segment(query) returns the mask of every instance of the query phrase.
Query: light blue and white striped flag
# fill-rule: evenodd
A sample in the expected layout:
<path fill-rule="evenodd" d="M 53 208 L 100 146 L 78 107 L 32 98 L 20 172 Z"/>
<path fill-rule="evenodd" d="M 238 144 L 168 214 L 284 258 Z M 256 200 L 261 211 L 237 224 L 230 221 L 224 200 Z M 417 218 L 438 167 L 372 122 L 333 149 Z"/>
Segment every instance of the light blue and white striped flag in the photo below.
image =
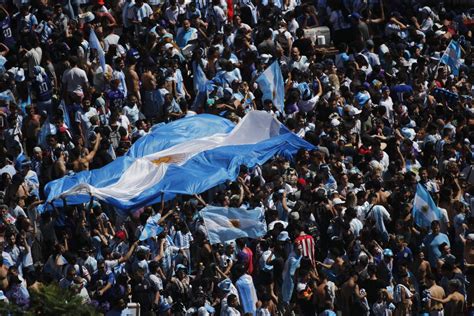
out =
<path fill-rule="evenodd" d="M 89 37 L 89 44 L 92 49 L 96 49 L 97 51 L 99 61 L 103 71 L 105 74 L 106 68 L 105 53 L 93 29 L 91 29 Z"/>
<path fill-rule="evenodd" d="M 143 241 L 156 236 L 160 234 L 163 230 L 163 229 L 158 223 L 161 218 L 161 214 L 157 212 L 157 214 L 148 218 L 144 228 L 140 235 L 139 240 Z"/>
<path fill-rule="evenodd" d="M 232 208 L 222 207 L 208 206 L 199 212 L 202 217 L 207 229 L 210 243 L 215 244 L 244 237 L 253 238 L 263 237 L 267 232 L 264 214 L 262 209 L 258 208 L 248 210 L 240 208 Z"/>
<path fill-rule="evenodd" d="M 441 58 L 440 63 L 446 64 L 446 65 L 450 66 L 452 73 L 456 76 L 460 75 L 459 74 L 459 68 L 461 64 L 460 60 L 461 56 L 461 49 L 460 45 L 457 41 L 451 40 L 451 41 L 446 50 Z"/>
<path fill-rule="evenodd" d="M 163 197 L 166 201 L 172 199 L 178 194 L 199 194 L 228 180 L 236 180 L 241 164 L 250 167 L 262 164 L 277 154 L 290 157 L 302 148 L 310 149 L 314 147 L 300 138 L 289 130 L 267 112 L 251 111 L 236 125 L 229 121 L 220 117 L 206 114 L 188 117 L 161 126 L 135 142 L 128 152 L 102 168 L 81 172 L 49 182 L 44 189 L 48 202 L 66 197 L 68 205 L 80 204 L 90 200 L 90 195 L 115 207 L 120 210 L 129 211 L 160 202 Z"/>
<path fill-rule="evenodd" d="M 193 71 L 193 86 L 195 95 L 195 99 L 191 108 L 194 110 L 198 110 L 206 100 L 207 96 L 207 86 L 208 80 L 200 64 L 194 61 L 192 65 Z"/>
<path fill-rule="evenodd" d="M 416 224 L 420 227 L 430 227 L 432 221 L 441 219 L 440 209 L 436 205 L 431 196 L 427 190 L 422 184 L 418 183 L 414 200 L 413 205 L 413 216 Z"/>
<path fill-rule="evenodd" d="M 274 61 L 256 80 L 262 93 L 262 101 L 269 99 L 273 101 L 273 103 L 280 112 L 283 113 L 284 107 L 284 84 L 283 77 L 280 66 L 277 61 Z"/>
<path fill-rule="evenodd" d="M 64 122 L 69 129 L 72 128 L 71 122 L 70 121 L 70 117 L 68 112 L 67 107 L 64 101 L 65 100 L 61 101 L 59 105 L 59 109 L 63 112 L 63 118 Z"/>

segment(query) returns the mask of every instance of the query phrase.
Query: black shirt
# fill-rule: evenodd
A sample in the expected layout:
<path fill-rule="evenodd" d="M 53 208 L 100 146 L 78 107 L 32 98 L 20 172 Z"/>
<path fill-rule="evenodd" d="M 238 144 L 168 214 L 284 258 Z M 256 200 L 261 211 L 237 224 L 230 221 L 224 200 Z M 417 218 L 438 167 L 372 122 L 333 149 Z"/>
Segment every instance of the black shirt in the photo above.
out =
<path fill-rule="evenodd" d="M 365 289 L 367 294 L 367 300 L 370 306 L 377 301 L 377 298 L 379 290 L 385 288 L 385 283 L 381 280 L 378 279 L 374 280 L 368 279 L 366 280 L 360 284 L 360 287 Z"/>
<path fill-rule="evenodd" d="M 131 284 L 132 296 L 133 301 L 139 303 L 142 311 L 151 311 L 153 307 L 154 300 L 156 292 L 150 281 L 147 278 L 142 280 L 132 280 Z"/>

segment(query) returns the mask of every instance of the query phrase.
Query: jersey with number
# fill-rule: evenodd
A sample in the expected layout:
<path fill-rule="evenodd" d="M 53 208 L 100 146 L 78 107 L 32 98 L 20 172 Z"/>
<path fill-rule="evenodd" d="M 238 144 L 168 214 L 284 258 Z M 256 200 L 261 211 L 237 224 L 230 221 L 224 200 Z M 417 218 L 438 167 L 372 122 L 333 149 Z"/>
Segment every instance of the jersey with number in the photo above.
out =
<path fill-rule="evenodd" d="M 0 26 L 1 32 L 0 36 L 1 40 L 7 47 L 12 48 L 13 48 L 16 42 L 13 36 L 11 26 L 11 22 L 10 17 L 6 17 L 6 18 L 0 21 Z"/>
<path fill-rule="evenodd" d="M 40 82 L 36 80 L 35 79 L 32 83 L 32 87 L 35 94 L 38 102 L 45 102 L 51 100 L 52 96 L 52 84 L 50 79 L 47 74 L 43 73 L 42 76 L 43 80 Z"/>
<path fill-rule="evenodd" d="M 124 99 L 124 95 L 122 91 L 118 90 L 110 90 L 106 92 L 106 99 L 108 102 L 108 107 L 111 109 L 117 108 L 121 109 L 123 107 Z"/>

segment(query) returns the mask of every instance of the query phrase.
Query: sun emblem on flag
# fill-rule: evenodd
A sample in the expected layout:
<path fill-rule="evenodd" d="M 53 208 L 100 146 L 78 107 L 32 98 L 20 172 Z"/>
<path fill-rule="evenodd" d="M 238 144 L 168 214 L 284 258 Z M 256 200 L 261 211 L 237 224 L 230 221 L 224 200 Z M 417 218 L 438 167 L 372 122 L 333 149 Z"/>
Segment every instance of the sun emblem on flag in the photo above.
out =
<path fill-rule="evenodd" d="M 428 205 L 424 205 L 421 207 L 421 211 L 425 213 L 427 213 L 429 210 L 429 206 Z"/>
<path fill-rule="evenodd" d="M 240 220 L 236 219 L 229 219 L 229 221 L 234 228 L 240 228 Z"/>
<path fill-rule="evenodd" d="M 159 165 L 164 163 L 169 164 L 176 164 L 181 162 L 184 161 L 185 157 L 185 155 L 183 154 L 177 154 L 173 155 L 169 155 L 160 157 L 156 159 L 151 160 L 152 163 L 156 165 Z"/>

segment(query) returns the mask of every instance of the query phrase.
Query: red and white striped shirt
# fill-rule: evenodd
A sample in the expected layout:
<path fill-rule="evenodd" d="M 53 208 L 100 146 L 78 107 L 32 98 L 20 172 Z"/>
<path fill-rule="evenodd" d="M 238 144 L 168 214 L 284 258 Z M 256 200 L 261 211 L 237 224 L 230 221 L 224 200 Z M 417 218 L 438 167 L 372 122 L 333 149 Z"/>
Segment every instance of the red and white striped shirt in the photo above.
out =
<path fill-rule="evenodd" d="M 310 259 L 313 263 L 314 265 L 315 259 L 315 245 L 314 238 L 310 235 L 305 234 L 299 236 L 295 239 L 295 243 L 300 244 L 302 247 L 302 255 L 305 256 L 309 257 Z"/>

